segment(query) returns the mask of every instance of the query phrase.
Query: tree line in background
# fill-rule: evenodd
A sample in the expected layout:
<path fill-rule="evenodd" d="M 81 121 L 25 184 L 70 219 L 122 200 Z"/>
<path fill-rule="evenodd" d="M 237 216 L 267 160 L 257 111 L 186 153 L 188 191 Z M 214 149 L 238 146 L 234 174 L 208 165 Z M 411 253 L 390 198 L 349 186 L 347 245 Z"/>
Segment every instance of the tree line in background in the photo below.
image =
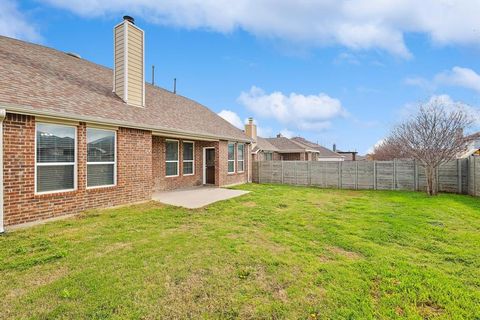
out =
<path fill-rule="evenodd" d="M 454 159 L 460 154 L 466 150 L 468 144 L 472 138 L 463 134 L 472 124 L 472 120 L 460 105 L 447 105 L 439 99 L 424 104 L 420 104 L 417 111 L 401 123 L 395 126 L 385 140 L 374 148 L 374 152 L 371 156 L 373 160 L 416 159 L 424 169 L 427 181 L 427 195 L 436 195 L 438 190 L 436 172 L 439 167 L 449 161 Z"/>

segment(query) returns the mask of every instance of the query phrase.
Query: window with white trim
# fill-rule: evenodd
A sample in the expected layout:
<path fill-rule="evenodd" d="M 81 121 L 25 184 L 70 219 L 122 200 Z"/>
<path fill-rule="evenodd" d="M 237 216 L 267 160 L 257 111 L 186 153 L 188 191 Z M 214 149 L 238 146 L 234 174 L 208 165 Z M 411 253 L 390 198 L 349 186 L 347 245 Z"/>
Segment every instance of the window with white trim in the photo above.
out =
<path fill-rule="evenodd" d="M 92 128 L 87 128 L 87 187 L 90 188 L 112 186 L 116 184 L 116 132 L 112 130 L 108 130 Z"/>
<path fill-rule="evenodd" d="M 228 143 L 228 173 L 234 173 L 235 171 L 235 143 Z"/>
<path fill-rule="evenodd" d="M 35 177 L 37 193 L 43 193 L 75 190 L 76 186 L 76 127 L 72 126 L 46 123 L 36 123 L 36 170 Z"/>
<path fill-rule="evenodd" d="M 267 152 L 264 154 L 265 158 L 266 161 L 270 161 L 273 160 L 273 153 L 271 152 Z"/>
<path fill-rule="evenodd" d="M 179 167 L 179 142 L 176 140 L 166 140 L 166 175 L 167 177 L 172 176 L 178 176 L 179 174 L 178 165 Z"/>
<path fill-rule="evenodd" d="M 238 144 L 237 147 L 237 172 L 243 172 L 244 170 L 244 144 Z"/>
<path fill-rule="evenodd" d="M 193 175 L 194 173 L 194 142 L 188 142 L 184 141 L 183 144 L 183 175 Z"/>

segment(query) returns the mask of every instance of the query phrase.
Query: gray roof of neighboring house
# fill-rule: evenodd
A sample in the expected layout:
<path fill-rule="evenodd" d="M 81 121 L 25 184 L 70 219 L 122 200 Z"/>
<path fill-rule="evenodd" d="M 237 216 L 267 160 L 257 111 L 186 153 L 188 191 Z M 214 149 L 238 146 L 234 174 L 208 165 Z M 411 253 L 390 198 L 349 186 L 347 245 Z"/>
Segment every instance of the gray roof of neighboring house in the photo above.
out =
<path fill-rule="evenodd" d="M 278 148 L 273 145 L 266 139 L 261 137 L 257 137 L 256 144 L 252 151 L 252 152 L 256 152 L 261 150 L 264 151 L 278 151 Z"/>
<path fill-rule="evenodd" d="M 343 156 L 320 145 L 307 140 L 301 137 L 294 137 L 290 140 L 296 141 L 294 142 L 300 143 L 312 149 L 319 151 L 319 157 L 328 158 L 339 158 L 343 157 Z"/>
<path fill-rule="evenodd" d="M 312 151 L 316 152 L 318 151 L 314 149 L 301 143 L 292 140 L 285 137 L 277 137 L 275 138 L 267 138 L 266 140 L 271 144 L 277 148 L 279 153 L 292 153 L 303 152 Z"/>
<path fill-rule="evenodd" d="M 192 137 L 244 141 L 251 141 L 242 131 L 235 127 L 204 106 L 194 101 L 161 88 L 145 84 L 145 107 L 136 107 L 128 105 L 112 92 L 113 84 L 113 70 L 50 48 L 0 36 L 0 107 L 12 112 L 58 117 L 90 122 L 95 122 L 155 131 L 162 133 L 185 135 Z"/>

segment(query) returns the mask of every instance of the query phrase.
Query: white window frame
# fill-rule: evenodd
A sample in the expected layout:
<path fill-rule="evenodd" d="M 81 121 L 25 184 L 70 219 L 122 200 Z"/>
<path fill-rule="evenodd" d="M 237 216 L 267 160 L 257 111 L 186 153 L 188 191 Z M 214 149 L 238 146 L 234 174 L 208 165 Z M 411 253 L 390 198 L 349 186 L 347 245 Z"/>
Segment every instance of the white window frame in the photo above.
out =
<path fill-rule="evenodd" d="M 236 169 L 236 143 L 234 142 L 228 142 L 227 145 L 227 174 L 234 174 Z M 233 160 L 230 160 L 228 155 L 229 145 L 230 145 L 233 144 L 234 148 L 234 153 Z M 228 171 L 229 169 L 229 163 L 232 162 L 233 162 L 233 171 Z"/>
<path fill-rule="evenodd" d="M 182 141 L 182 175 L 185 176 L 191 176 L 195 175 L 195 142 L 193 141 Z M 192 145 L 192 160 L 186 160 L 183 158 L 184 152 L 184 144 L 186 143 L 191 143 Z M 185 174 L 183 170 L 184 168 L 184 164 L 185 162 L 190 163 L 192 163 L 192 173 L 186 174 Z"/>
<path fill-rule="evenodd" d="M 242 168 L 244 168 L 240 171 L 241 170 L 236 171 L 239 173 L 243 173 L 245 170 L 245 144 L 241 143 L 237 143 L 236 149 L 237 155 L 236 153 L 237 163 L 237 169 L 239 168 L 238 163 L 241 162 L 242 162 Z M 238 159 L 238 150 L 239 146 L 242 146 L 243 153 L 243 159 L 241 160 Z"/>
<path fill-rule="evenodd" d="M 35 148 L 35 159 L 34 178 L 35 190 L 34 194 L 37 195 L 52 194 L 59 193 L 77 191 L 78 159 L 78 127 L 74 125 L 68 125 L 60 123 L 43 122 L 39 122 L 35 121 L 35 140 L 34 144 Z M 37 163 L 37 144 L 38 124 L 53 125 L 74 128 L 74 162 L 65 162 L 43 163 Z M 65 189 L 46 191 L 38 192 L 37 176 L 37 166 L 61 166 L 72 165 L 72 163 L 74 167 L 73 174 L 74 187 L 69 189 Z"/>
<path fill-rule="evenodd" d="M 87 157 L 86 158 L 86 171 L 85 169 L 86 174 L 85 178 L 86 184 L 86 189 L 96 189 L 100 188 L 113 187 L 117 185 L 117 131 L 115 130 L 103 129 L 92 127 L 87 127 L 86 132 L 86 139 L 87 137 L 86 144 L 87 151 L 86 153 Z M 88 129 L 89 129 L 114 132 L 114 161 L 112 162 L 88 162 Z M 100 165 L 102 164 L 113 164 L 114 166 L 114 183 L 109 185 L 93 186 L 89 187 L 88 184 L 88 165 Z"/>
<path fill-rule="evenodd" d="M 167 175 L 166 172 L 166 165 L 165 168 L 165 177 L 178 177 L 180 172 L 179 164 L 180 154 L 179 155 L 180 147 L 180 142 L 179 140 L 171 139 L 166 139 L 165 142 L 165 163 L 177 163 L 177 173 L 174 175 Z M 167 147 L 166 149 L 167 142 L 177 142 L 177 160 L 167 160 Z"/>

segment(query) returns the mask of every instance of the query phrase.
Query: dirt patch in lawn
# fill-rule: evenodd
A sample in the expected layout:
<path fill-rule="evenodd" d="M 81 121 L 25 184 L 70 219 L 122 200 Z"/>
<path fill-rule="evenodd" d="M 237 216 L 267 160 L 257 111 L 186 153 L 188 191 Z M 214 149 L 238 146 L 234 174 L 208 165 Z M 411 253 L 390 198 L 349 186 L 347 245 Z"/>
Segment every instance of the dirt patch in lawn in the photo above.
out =
<path fill-rule="evenodd" d="M 336 255 L 342 256 L 348 259 L 353 260 L 357 260 L 363 258 L 363 256 L 357 252 L 349 251 L 343 248 L 335 246 L 331 246 L 327 248 L 328 250 L 329 251 Z"/>
<path fill-rule="evenodd" d="M 243 205 L 245 207 L 256 207 L 257 205 L 256 203 L 252 201 L 247 201 L 249 202 L 244 202 Z"/>
<path fill-rule="evenodd" d="M 433 302 L 425 302 L 417 305 L 417 309 L 420 316 L 424 319 L 430 319 L 441 315 L 445 312 L 444 308 L 437 304 Z"/>

